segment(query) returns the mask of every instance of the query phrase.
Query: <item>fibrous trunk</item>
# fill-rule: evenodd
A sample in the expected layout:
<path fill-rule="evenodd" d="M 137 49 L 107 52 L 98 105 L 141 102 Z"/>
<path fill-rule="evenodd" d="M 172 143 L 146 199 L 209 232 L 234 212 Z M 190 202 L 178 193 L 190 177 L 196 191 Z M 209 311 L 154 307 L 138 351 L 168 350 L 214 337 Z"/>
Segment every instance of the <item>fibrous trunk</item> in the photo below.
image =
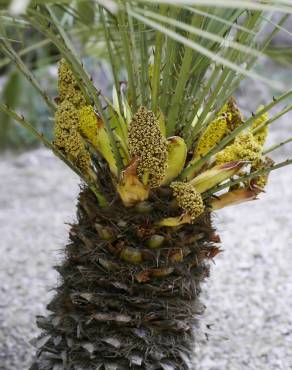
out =
<path fill-rule="evenodd" d="M 106 369 L 110 370 L 145 369 L 149 370 L 162 369 L 166 370 L 191 369 L 196 323 L 203 308 L 199 301 L 200 285 L 208 274 L 208 260 L 217 249 L 214 244 L 217 238 L 211 225 L 210 214 L 205 213 L 192 224 L 182 225 L 176 228 L 170 227 L 158 228 L 155 224 L 160 218 L 174 216 L 176 209 L 168 190 L 162 188 L 152 195 L 148 203 L 129 209 L 125 208 L 118 199 L 106 208 L 100 208 L 93 194 L 87 188 L 80 192 L 77 212 L 78 222 L 71 227 L 69 244 L 65 247 L 65 259 L 57 269 L 61 276 L 61 284 L 57 287 L 55 296 L 48 306 L 50 316 L 38 318 L 38 326 L 43 332 L 37 342 L 39 347 L 35 361 L 31 369 L 58 370 L 56 369 L 77 370 Z"/>

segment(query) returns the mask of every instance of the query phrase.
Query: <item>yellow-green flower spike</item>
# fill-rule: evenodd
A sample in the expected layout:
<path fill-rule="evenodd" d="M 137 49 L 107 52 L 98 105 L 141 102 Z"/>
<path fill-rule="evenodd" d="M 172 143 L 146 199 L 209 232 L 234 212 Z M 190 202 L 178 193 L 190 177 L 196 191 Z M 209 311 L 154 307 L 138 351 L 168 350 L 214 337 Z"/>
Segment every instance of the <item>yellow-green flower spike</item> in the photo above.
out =
<path fill-rule="evenodd" d="M 221 141 L 226 134 L 227 130 L 227 121 L 226 116 L 223 115 L 218 117 L 213 121 L 211 122 L 200 138 L 197 145 L 195 153 L 195 157 L 199 157 L 204 155 L 210 150 L 218 143 Z"/>
<path fill-rule="evenodd" d="M 261 156 L 262 147 L 258 143 L 250 132 L 241 133 L 235 140 L 234 143 L 228 146 L 220 152 L 216 154 L 216 160 L 217 164 L 221 164 L 234 161 L 249 161 L 253 162 L 259 159 Z"/>
<path fill-rule="evenodd" d="M 197 192 L 191 184 L 182 182 L 174 182 L 169 186 L 172 188 L 174 197 L 175 197 L 179 206 L 191 216 L 191 220 L 194 220 L 204 212 L 204 204 L 201 196 L 199 192 Z"/>
<path fill-rule="evenodd" d="M 71 161 L 85 173 L 89 171 L 91 162 L 89 153 L 86 149 L 81 137 L 78 131 L 78 126 L 79 116 L 78 111 L 73 104 L 66 100 L 64 100 L 58 107 L 55 116 L 55 123 L 54 132 L 55 136 L 54 143 L 58 149 L 64 152 L 70 161 Z"/>
<path fill-rule="evenodd" d="M 80 151 L 77 158 L 76 159 L 76 164 L 79 169 L 80 167 L 81 172 L 82 172 L 87 175 L 92 176 L 93 174 L 92 170 L 91 169 L 91 158 L 89 153 L 83 146 L 81 151 L 80 149 Z"/>
<path fill-rule="evenodd" d="M 167 150 L 167 142 L 160 130 L 159 123 L 154 114 L 154 113 L 148 110 L 144 107 L 140 107 L 137 113 L 134 115 L 130 125 L 128 139 L 129 151 L 131 158 L 138 158 L 139 162 L 137 172 L 140 179 L 146 184 L 153 188 L 159 187 L 162 183 L 164 179 L 167 166 L 168 151 Z"/>
<path fill-rule="evenodd" d="M 55 144 L 58 149 L 65 149 L 66 146 L 69 139 L 70 133 L 72 129 L 76 129 L 78 122 L 78 112 L 72 103 L 65 100 L 59 105 L 55 115 L 55 123 L 54 128 Z"/>
<path fill-rule="evenodd" d="M 76 108 L 80 108 L 86 104 L 86 101 L 70 67 L 66 61 L 63 59 L 59 62 L 58 75 L 58 86 L 59 96 L 60 102 L 67 101 L 73 104 Z"/>
<path fill-rule="evenodd" d="M 268 126 L 265 126 L 262 128 L 254 134 L 254 136 L 259 145 L 263 146 L 265 143 L 268 133 Z M 267 121 L 268 121 L 269 117 L 268 113 L 266 112 L 254 121 L 254 122 L 250 129 L 251 131 L 255 129 Z M 258 111 L 262 109 L 263 107 L 264 106 L 260 106 L 258 110 Z"/>
<path fill-rule="evenodd" d="M 78 111 L 72 103 L 66 100 L 59 105 L 55 115 L 55 128 L 60 128 L 65 130 L 69 130 L 73 127 L 77 128 L 79 119 Z"/>
<path fill-rule="evenodd" d="M 95 146 L 95 145 L 97 141 L 98 131 L 101 125 L 101 122 L 99 122 L 98 118 L 92 106 L 85 106 L 78 111 L 79 115 L 79 128 L 82 133 L 91 143 Z"/>
<path fill-rule="evenodd" d="M 69 133 L 67 137 L 67 139 L 64 146 L 65 152 L 72 161 L 76 161 L 79 155 L 84 149 L 84 143 L 83 145 L 82 139 L 76 128 L 72 128 Z"/>
<path fill-rule="evenodd" d="M 195 157 L 203 156 L 217 144 L 226 136 L 243 123 L 243 118 L 241 113 L 236 104 L 235 99 L 231 97 L 228 101 L 222 108 L 217 115 L 216 119 L 212 121 L 199 139 L 195 153 Z"/>
<path fill-rule="evenodd" d="M 111 149 L 110 139 L 109 138 L 103 123 L 102 119 L 97 116 L 92 106 L 86 106 L 79 110 L 79 130 L 84 136 L 92 144 L 94 148 L 98 150 L 108 163 L 111 173 L 117 176 L 118 172 L 115 159 Z"/>

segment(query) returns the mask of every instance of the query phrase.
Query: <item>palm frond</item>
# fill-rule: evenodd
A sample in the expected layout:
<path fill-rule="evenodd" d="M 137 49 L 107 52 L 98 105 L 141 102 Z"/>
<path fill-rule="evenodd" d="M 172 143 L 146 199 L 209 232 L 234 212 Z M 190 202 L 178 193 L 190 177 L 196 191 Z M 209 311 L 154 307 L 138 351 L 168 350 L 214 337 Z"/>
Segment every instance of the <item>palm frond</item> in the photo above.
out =
<path fill-rule="evenodd" d="M 263 82 L 272 87 L 276 88 L 280 90 L 283 89 L 283 86 L 275 81 L 273 82 L 269 79 L 259 75 L 253 71 L 249 71 L 244 68 L 221 56 L 204 47 L 200 44 L 193 42 L 190 37 L 185 37 L 177 33 L 163 27 L 162 25 L 134 12 L 130 11 L 130 13 L 132 16 L 154 28 L 161 32 L 165 33 L 167 36 L 171 37 L 180 42 L 186 46 L 202 54 L 211 59 L 214 63 L 219 63 L 235 71 L 244 75 Z M 178 26 L 185 30 L 205 37 L 208 35 L 209 38 L 216 42 L 222 42 L 222 38 L 210 34 L 198 28 L 191 27 L 180 22 L 175 20 L 171 20 L 165 17 L 162 17 L 156 14 L 152 13 L 152 17 L 159 19 L 173 25 Z M 231 41 L 231 42 L 226 41 L 229 45 L 238 50 L 251 53 L 252 55 L 261 56 L 261 55 L 258 51 Z"/>
<path fill-rule="evenodd" d="M 270 47 L 266 50 L 266 54 L 272 59 L 277 62 L 282 64 L 285 66 L 289 67 L 291 66 L 292 58 L 292 49 L 291 47 L 287 47 L 283 46 L 285 47 Z"/>
<path fill-rule="evenodd" d="M 205 7 L 210 6 L 221 8 L 234 8 L 247 10 L 272 11 L 278 11 L 291 14 L 292 12 L 292 2 L 288 0 L 287 1 L 275 0 L 269 0 L 264 3 L 262 1 L 258 0 L 253 1 L 249 0 L 236 0 L 236 2 L 233 0 L 156 0 L 138 0 L 138 2 L 152 4 L 166 4 L 176 6 L 182 6 L 186 5 L 201 6 Z"/>
<path fill-rule="evenodd" d="M 54 113 L 56 106 L 54 102 L 53 102 L 43 90 L 34 76 L 31 72 L 23 62 L 20 57 L 15 51 L 12 46 L 3 29 L 0 25 L 0 35 L 2 36 L 2 40 L 0 40 L 0 49 L 8 58 L 14 62 L 14 64 L 19 70 L 26 78 L 37 91 L 41 96 L 48 107 Z"/>
<path fill-rule="evenodd" d="M 278 149 L 291 142 L 292 142 L 292 137 L 290 137 L 286 139 L 267 148 L 263 151 L 263 155 L 269 154 L 270 153 Z"/>

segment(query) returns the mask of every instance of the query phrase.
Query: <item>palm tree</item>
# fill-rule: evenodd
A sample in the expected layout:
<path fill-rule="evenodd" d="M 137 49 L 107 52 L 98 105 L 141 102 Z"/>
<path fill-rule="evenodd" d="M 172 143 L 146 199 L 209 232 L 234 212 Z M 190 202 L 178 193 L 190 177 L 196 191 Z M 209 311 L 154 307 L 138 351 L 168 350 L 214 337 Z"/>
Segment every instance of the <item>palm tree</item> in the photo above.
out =
<path fill-rule="evenodd" d="M 10 41 L 11 26 L 1 26 L 1 49 L 23 73 L 42 97 L 54 116 L 54 141 L 50 142 L 23 117 L 6 105 L 0 104 L 0 109 L 34 134 L 74 171 L 81 177 L 82 184 L 77 207 L 77 222 L 71 226 L 68 243 L 64 250 L 64 262 L 56 268 L 61 277 L 55 296 L 48 305 L 49 316 L 38 318 L 37 323 L 42 333 L 36 342 L 38 349 L 32 370 L 81 369 L 190 369 L 198 317 L 204 311 L 199 299 L 202 281 L 209 275 L 209 263 L 220 251 L 220 239 L 212 222 L 212 212 L 226 206 L 254 199 L 263 191 L 270 171 L 292 163 L 291 159 L 276 164 L 266 155 L 284 144 L 279 142 L 269 148 L 264 147 L 269 125 L 292 107 L 285 107 L 269 119 L 267 112 L 292 95 L 291 91 L 283 93 L 248 118 L 244 118 L 232 95 L 243 77 L 258 79 L 280 90 L 278 84 L 257 74 L 251 69 L 286 20 L 292 8 L 289 2 L 238 2 L 236 9 L 228 0 L 207 1 L 144 1 L 101 1 L 87 4 L 93 15 L 92 38 L 104 47 L 111 70 L 113 88 L 112 99 L 103 91 L 97 90 L 74 48 L 71 37 L 82 34 L 86 26 L 82 11 L 69 4 L 43 5 L 38 0 L 15 19 L 13 24 L 32 27 L 57 47 L 62 57 L 58 65 L 58 98 L 53 101 L 47 96 L 22 60 Z M 263 36 L 263 26 L 270 21 L 268 11 L 277 9 L 284 13 L 277 25 Z M 6 11 L 1 13 L 6 21 L 9 17 Z"/>

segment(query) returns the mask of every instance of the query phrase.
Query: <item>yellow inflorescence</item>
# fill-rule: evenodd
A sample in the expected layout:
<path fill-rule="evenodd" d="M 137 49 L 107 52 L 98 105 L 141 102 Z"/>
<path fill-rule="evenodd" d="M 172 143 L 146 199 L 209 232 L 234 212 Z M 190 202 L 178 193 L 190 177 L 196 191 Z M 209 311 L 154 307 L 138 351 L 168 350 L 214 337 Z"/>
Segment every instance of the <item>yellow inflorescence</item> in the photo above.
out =
<path fill-rule="evenodd" d="M 98 129 L 98 122 L 96 114 L 93 107 L 91 106 L 86 106 L 79 110 L 79 128 L 83 135 L 94 145 L 97 139 Z"/>
<path fill-rule="evenodd" d="M 237 160 L 244 160 L 253 162 L 257 160 L 261 157 L 261 147 L 254 138 L 252 134 L 248 132 L 241 133 L 235 140 L 234 143 L 228 146 L 223 150 L 216 155 L 216 159 L 218 164 L 226 163 Z"/>
<path fill-rule="evenodd" d="M 75 77 L 67 62 L 63 59 L 59 62 L 58 77 L 58 85 L 59 97 L 61 102 L 65 101 L 65 100 L 70 102 L 78 109 L 82 107 L 87 103 L 82 93 Z"/>
<path fill-rule="evenodd" d="M 213 121 L 211 123 L 204 132 L 200 138 L 196 149 L 196 156 L 202 156 L 204 155 L 218 143 L 220 142 L 225 135 L 227 131 L 227 123 L 226 116 L 222 115 L 217 118 Z"/>
<path fill-rule="evenodd" d="M 69 135 L 65 145 L 65 152 L 70 160 L 76 164 L 82 171 L 86 172 L 89 170 L 91 161 L 89 153 L 86 149 L 80 135 L 77 130 L 78 129 L 71 129 Z"/>
<path fill-rule="evenodd" d="M 68 141 L 71 134 L 72 129 L 76 130 L 78 123 L 78 110 L 74 106 L 74 105 L 69 102 L 65 100 L 59 105 L 55 115 L 55 124 L 54 128 L 55 140 L 55 145 L 60 149 L 65 149 Z"/>
<path fill-rule="evenodd" d="M 216 120 L 212 121 L 199 139 L 195 154 L 196 157 L 203 156 L 217 144 L 226 136 L 236 128 L 243 123 L 243 118 L 241 113 L 236 104 L 234 99 L 230 98 L 228 102 L 225 104 L 217 115 Z"/>
<path fill-rule="evenodd" d="M 78 118 L 79 120 L 78 110 L 69 102 L 65 100 L 59 106 L 56 113 L 55 118 L 55 126 L 54 128 L 55 138 L 54 142 L 57 148 L 63 151 L 69 159 L 73 162 L 82 170 L 87 171 L 90 167 L 90 157 L 85 147 L 80 135 L 78 131 Z"/>
<path fill-rule="evenodd" d="M 85 104 L 85 100 L 81 92 L 71 71 L 66 62 L 62 60 L 59 65 L 59 89 L 60 101 L 55 116 L 54 134 L 55 138 L 54 143 L 58 149 L 62 151 L 67 157 L 71 161 L 84 173 L 88 173 L 90 168 L 91 162 L 90 155 L 86 149 L 78 130 L 79 128 L 79 110 L 82 105 Z"/>
<path fill-rule="evenodd" d="M 59 104 L 55 117 L 55 128 L 60 128 L 65 130 L 69 130 L 73 127 L 78 127 L 79 115 L 78 111 L 72 103 L 66 100 L 65 100 L 60 104 Z"/>
<path fill-rule="evenodd" d="M 103 120 L 98 116 L 96 114 L 92 106 L 86 106 L 79 110 L 79 129 L 82 134 L 93 146 L 93 147 L 99 151 L 107 162 L 109 166 L 112 173 L 116 176 L 118 175 L 115 158 L 112 151 L 109 137 L 106 130 L 104 126 Z"/>
<path fill-rule="evenodd" d="M 251 133 L 247 132 L 243 132 L 235 139 L 234 143 L 228 146 L 223 150 L 216 154 L 216 160 L 217 164 L 221 164 L 226 163 L 233 161 L 242 160 L 249 161 L 253 162 L 257 160 L 261 157 L 261 152 L 262 148 L 257 142 Z"/>
<path fill-rule="evenodd" d="M 153 112 L 149 111 L 144 107 L 140 107 L 138 111 L 134 116 L 131 122 L 129 130 L 129 153 L 132 158 L 137 157 L 139 160 L 137 171 L 139 178 L 153 188 L 160 186 L 164 179 L 167 166 L 168 151 L 167 150 L 167 141 L 162 134 L 159 127 L 159 123 Z"/>
<path fill-rule="evenodd" d="M 263 146 L 265 143 L 268 133 L 268 126 L 266 126 L 264 127 L 254 134 L 254 136 L 259 145 Z M 265 113 L 258 118 L 257 118 L 251 127 L 251 131 L 252 130 L 258 127 L 262 124 L 266 122 L 268 119 L 269 118 L 268 113 Z M 262 107 L 259 108 L 259 109 L 260 110 Z"/>
<path fill-rule="evenodd" d="M 173 182 L 170 186 L 177 201 L 178 205 L 190 215 L 192 220 L 194 220 L 204 212 L 204 204 L 200 193 L 195 190 L 193 186 L 187 183 L 181 182 Z"/>

